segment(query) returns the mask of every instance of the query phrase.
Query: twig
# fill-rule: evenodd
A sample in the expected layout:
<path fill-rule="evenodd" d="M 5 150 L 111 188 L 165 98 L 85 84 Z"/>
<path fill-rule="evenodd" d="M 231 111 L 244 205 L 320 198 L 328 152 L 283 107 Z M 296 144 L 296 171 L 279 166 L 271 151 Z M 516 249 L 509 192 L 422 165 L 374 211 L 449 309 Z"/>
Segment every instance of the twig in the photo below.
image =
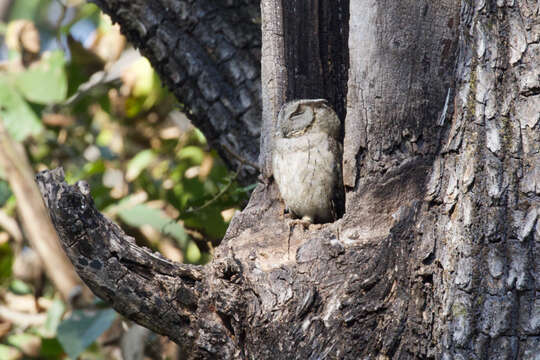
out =
<path fill-rule="evenodd" d="M 233 182 L 237 178 L 242 167 L 239 167 L 233 176 L 222 190 L 212 198 L 199 207 L 195 208 L 190 208 L 184 211 L 183 214 L 189 214 L 197 212 L 204 209 L 214 203 L 218 199 L 231 187 Z M 179 216 L 177 220 L 181 217 Z"/>
<path fill-rule="evenodd" d="M 61 28 L 62 24 L 65 19 L 67 12 L 67 7 L 62 1 L 58 0 L 56 1 L 61 7 L 61 12 L 59 17 L 55 25 L 56 35 L 56 39 L 58 43 L 58 46 L 63 49 L 66 54 L 68 50 L 69 49 L 65 49 L 62 42 L 62 33 Z"/>
<path fill-rule="evenodd" d="M 232 156 L 239 161 L 244 165 L 248 165 L 256 170 L 260 173 L 261 172 L 259 166 L 256 164 L 242 157 L 231 150 L 227 145 L 223 144 L 220 145 L 223 147 L 224 151 L 225 150 Z"/>

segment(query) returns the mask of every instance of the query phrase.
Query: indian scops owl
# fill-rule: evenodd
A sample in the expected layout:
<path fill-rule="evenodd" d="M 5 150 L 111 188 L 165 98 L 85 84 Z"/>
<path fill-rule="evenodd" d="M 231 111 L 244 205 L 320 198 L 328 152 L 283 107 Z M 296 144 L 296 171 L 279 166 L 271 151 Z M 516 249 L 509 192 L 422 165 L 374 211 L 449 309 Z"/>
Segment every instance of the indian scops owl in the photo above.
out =
<path fill-rule="evenodd" d="M 284 202 L 287 207 L 295 216 L 311 222 L 321 223 L 333 221 L 339 217 L 343 203 L 343 190 L 341 170 L 342 146 L 339 141 L 340 131 L 340 121 L 337 115 L 324 99 L 303 99 L 285 103 L 279 113 L 276 128 L 274 149 L 272 159 L 273 174 Z"/>

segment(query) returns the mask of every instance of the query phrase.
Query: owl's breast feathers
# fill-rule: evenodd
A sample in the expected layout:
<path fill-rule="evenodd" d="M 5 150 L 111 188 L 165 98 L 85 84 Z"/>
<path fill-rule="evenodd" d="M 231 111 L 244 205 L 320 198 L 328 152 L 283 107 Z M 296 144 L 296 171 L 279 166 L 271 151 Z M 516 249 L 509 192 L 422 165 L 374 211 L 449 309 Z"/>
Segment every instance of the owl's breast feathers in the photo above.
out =
<path fill-rule="evenodd" d="M 334 220 L 335 212 L 333 202 L 334 192 L 339 183 L 341 171 L 340 161 L 341 145 L 334 139 L 323 133 L 310 133 L 294 138 L 282 138 L 276 139 L 273 160 L 274 176 L 286 205 L 297 217 L 309 217 L 316 222 L 326 222 Z"/>

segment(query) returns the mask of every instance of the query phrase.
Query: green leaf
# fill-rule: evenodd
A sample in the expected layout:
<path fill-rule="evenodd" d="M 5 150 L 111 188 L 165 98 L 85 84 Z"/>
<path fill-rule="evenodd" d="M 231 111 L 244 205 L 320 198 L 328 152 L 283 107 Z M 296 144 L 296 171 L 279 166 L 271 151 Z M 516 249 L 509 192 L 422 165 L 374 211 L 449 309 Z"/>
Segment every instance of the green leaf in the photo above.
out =
<path fill-rule="evenodd" d="M 188 237 L 183 227 L 173 219 L 169 217 L 161 211 L 147 206 L 143 204 L 121 210 L 118 214 L 121 219 L 129 225 L 136 227 L 147 224 L 151 226 L 158 231 L 165 235 L 169 235 L 176 239 L 181 247 L 186 248 Z"/>
<path fill-rule="evenodd" d="M 154 83 L 154 71 L 149 61 L 146 58 L 142 57 L 130 66 L 130 73 L 135 76 L 135 81 L 134 86 L 132 91 L 132 95 L 136 97 L 148 97 L 153 89 Z"/>
<path fill-rule="evenodd" d="M 197 178 L 191 179 L 185 179 L 182 181 L 183 187 L 182 192 L 178 195 L 182 197 L 185 202 L 192 206 L 196 207 L 201 205 L 213 194 L 206 191 L 203 183 Z"/>
<path fill-rule="evenodd" d="M 60 323 L 57 333 L 57 337 L 63 348 L 71 359 L 75 359 L 104 332 L 109 328 L 116 317 L 116 312 L 110 308 L 105 310 L 87 311 L 79 310 L 73 311 L 70 317 Z"/>
<path fill-rule="evenodd" d="M 204 157 L 204 152 L 200 147 L 194 146 L 186 146 L 179 151 L 178 155 L 180 159 L 188 159 L 192 161 L 192 162 L 196 164 L 200 164 L 202 161 Z"/>
<path fill-rule="evenodd" d="M 40 340 L 38 336 L 32 334 L 24 333 L 18 333 L 20 334 L 15 334 L 8 336 L 6 340 L 7 344 L 11 345 L 25 352 L 36 347 L 40 345 Z"/>
<path fill-rule="evenodd" d="M 44 324 L 47 334 L 54 336 L 61 321 L 61 318 L 65 310 L 65 306 L 63 302 L 59 299 L 55 299 L 50 308 L 48 309 L 46 322 Z"/>
<path fill-rule="evenodd" d="M 40 359 L 55 360 L 62 359 L 62 355 L 64 351 L 62 347 L 57 338 L 42 338 L 42 344 L 40 354 Z"/>
<path fill-rule="evenodd" d="M 92 16 L 96 14 L 99 14 L 100 10 L 98 6 L 94 4 L 90 3 L 86 3 L 79 8 L 79 13 L 77 14 L 78 20 L 82 19 L 83 18 L 87 18 Z"/>
<path fill-rule="evenodd" d="M 155 154 L 152 150 L 148 149 L 149 150 L 144 150 L 140 152 L 136 155 L 129 161 L 127 165 L 126 178 L 129 182 L 137 178 L 141 172 L 149 166 L 155 158 Z"/>
<path fill-rule="evenodd" d="M 132 90 L 130 95 L 126 100 L 125 105 L 126 115 L 129 117 L 135 117 L 140 111 L 149 109 L 159 101 L 163 92 L 159 79 L 147 58 L 141 58 L 130 65 L 127 71 L 132 75 L 134 80 Z"/>
<path fill-rule="evenodd" d="M 206 208 L 189 215 L 183 219 L 186 226 L 190 228 L 194 228 L 199 230 L 207 236 L 213 239 L 219 239 L 223 237 L 227 229 L 227 225 L 224 221 L 221 215 L 219 210 L 214 206 L 210 206 Z"/>
<path fill-rule="evenodd" d="M 13 252 L 11 246 L 7 242 L 0 245 L 0 284 L 7 282 L 7 281 L 11 275 L 12 271 L 12 266 L 14 258 Z"/>
<path fill-rule="evenodd" d="M 83 173 L 83 177 L 89 177 L 96 174 L 101 174 L 105 172 L 106 168 L 106 167 L 102 159 L 100 159 L 93 162 L 85 164 L 83 168 L 84 172 Z"/>
<path fill-rule="evenodd" d="M 7 182 L 3 180 L 0 180 L 0 207 L 4 206 L 4 205 L 12 194 L 11 190 Z"/>
<path fill-rule="evenodd" d="M 19 73 L 15 80 L 16 87 L 29 101 L 41 104 L 48 104 L 62 101 L 66 98 L 68 86 L 66 73 L 64 65 L 65 65 L 64 53 L 61 51 L 54 51 L 45 55 L 38 64 L 23 72 Z"/>
<path fill-rule="evenodd" d="M 16 294 L 23 295 L 32 293 L 32 288 L 28 284 L 21 280 L 17 279 L 16 279 L 11 282 L 9 287 L 10 291 Z"/>
<path fill-rule="evenodd" d="M 43 126 L 38 118 L 29 105 L 17 91 L 10 84 L 5 77 L 0 77 L 0 117 L 2 117 L 6 128 L 10 134 L 15 140 L 20 141 L 31 135 L 35 135 L 42 131 Z"/>
<path fill-rule="evenodd" d="M 0 345 L 0 359 L 9 360 L 16 360 L 21 358 L 21 352 L 17 349 L 13 347 L 1 344 Z"/>
<path fill-rule="evenodd" d="M 197 142 L 203 145 L 207 144 L 207 141 L 204 135 L 199 129 L 195 128 L 193 131 L 193 135 Z"/>
<path fill-rule="evenodd" d="M 188 245 L 185 252 L 185 258 L 187 263 L 191 263 L 193 264 L 198 263 L 201 259 L 201 252 L 197 245 L 193 241 L 189 241 Z"/>
<path fill-rule="evenodd" d="M 34 20 L 36 14 L 40 4 L 40 0 L 26 0 L 24 1 L 14 1 L 11 10 L 9 19 L 12 20 L 19 19 L 23 19 Z"/>

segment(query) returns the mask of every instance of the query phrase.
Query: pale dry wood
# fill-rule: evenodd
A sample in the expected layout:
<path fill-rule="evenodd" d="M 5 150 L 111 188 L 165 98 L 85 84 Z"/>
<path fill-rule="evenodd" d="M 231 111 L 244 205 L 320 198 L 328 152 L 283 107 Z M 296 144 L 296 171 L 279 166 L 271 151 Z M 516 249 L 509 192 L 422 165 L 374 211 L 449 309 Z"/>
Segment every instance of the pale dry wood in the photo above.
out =
<path fill-rule="evenodd" d="M 87 297 L 91 294 L 78 277 L 65 254 L 60 247 L 57 234 L 50 221 L 47 210 L 44 206 L 40 193 L 33 179 L 33 171 L 20 144 L 15 143 L 10 137 L 3 125 L 2 119 L 0 119 L 0 165 L 4 170 L 11 188 L 17 200 L 17 211 L 22 222 L 26 236 L 31 246 L 39 255 L 44 265 L 47 274 L 64 299 L 68 300 L 73 294 L 82 293 L 83 297 Z"/>
<path fill-rule="evenodd" d="M 26 328 L 32 326 L 41 326 L 45 324 L 47 317 L 46 313 L 33 314 L 16 311 L 4 305 L 0 305 L 0 316 L 3 320 L 11 322 L 23 328 Z"/>
<path fill-rule="evenodd" d="M 281 16 L 282 10 L 280 0 L 261 1 L 262 33 L 261 80 L 262 86 L 262 125 L 261 148 L 260 165 L 262 169 L 263 176 L 270 177 L 272 173 L 271 156 L 274 142 L 273 133 L 277 121 L 277 117 L 280 109 L 286 100 L 285 94 L 287 86 L 287 71 L 285 63 L 284 36 L 283 21 Z"/>
<path fill-rule="evenodd" d="M 22 243 L 23 239 L 22 233 L 16 220 L 8 215 L 7 215 L 5 211 L 1 210 L 0 211 L 0 227 L 1 227 L 10 234 L 13 239 L 18 243 Z"/>

